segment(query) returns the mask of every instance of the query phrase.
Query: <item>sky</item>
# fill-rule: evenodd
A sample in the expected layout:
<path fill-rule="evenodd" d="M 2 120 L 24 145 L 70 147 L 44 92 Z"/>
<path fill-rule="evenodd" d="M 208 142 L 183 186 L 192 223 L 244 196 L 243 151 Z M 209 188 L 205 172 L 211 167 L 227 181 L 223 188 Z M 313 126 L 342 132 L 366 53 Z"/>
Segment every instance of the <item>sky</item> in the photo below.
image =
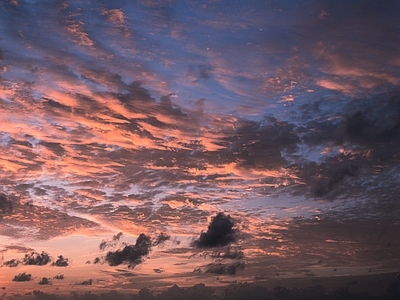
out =
<path fill-rule="evenodd" d="M 107 0 L 1 0 L 0 5 L 0 281 L 0 299 L 16 299 L 37 289 L 51 294 L 133 292 L 146 288 L 156 291 L 173 286 L 191 286 L 202 283 L 208 286 L 225 286 L 234 282 L 255 282 L 277 277 L 327 276 L 400 270 L 400 29 L 398 1 L 357 0 L 353 1 L 231 0 L 188 1 L 170 0 L 115 1 Z"/>

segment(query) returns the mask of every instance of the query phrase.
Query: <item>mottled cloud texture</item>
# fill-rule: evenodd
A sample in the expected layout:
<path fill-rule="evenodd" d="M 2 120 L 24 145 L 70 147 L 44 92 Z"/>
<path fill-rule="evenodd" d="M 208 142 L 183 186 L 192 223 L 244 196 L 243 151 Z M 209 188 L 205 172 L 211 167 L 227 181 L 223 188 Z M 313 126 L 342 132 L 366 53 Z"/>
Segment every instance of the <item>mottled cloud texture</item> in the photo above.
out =
<path fill-rule="evenodd" d="M 243 276 L 247 280 L 281 272 L 304 274 L 321 259 L 321 268 L 376 265 L 385 270 L 398 262 L 399 245 L 396 241 L 400 228 L 399 180 L 400 126 L 399 17 L 400 7 L 398 1 L 269 1 L 87 1 L 67 0 L 59 1 L 9 0 L 0 2 L 0 239 L 3 270 L 31 274 L 36 280 L 52 278 L 51 284 L 40 285 L 49 289 L 59 283 L 79 288 L 98 285 L 100 290 L 106 282 L 116 289 L 129 286 L 131 274 L 156 276 L 154 286 L 178 275 L 200 278 Z M 54 266 L 65 267 L 65 281 L 54 281 Z M 125 264 L 134 269 L 120 268 Z"/>

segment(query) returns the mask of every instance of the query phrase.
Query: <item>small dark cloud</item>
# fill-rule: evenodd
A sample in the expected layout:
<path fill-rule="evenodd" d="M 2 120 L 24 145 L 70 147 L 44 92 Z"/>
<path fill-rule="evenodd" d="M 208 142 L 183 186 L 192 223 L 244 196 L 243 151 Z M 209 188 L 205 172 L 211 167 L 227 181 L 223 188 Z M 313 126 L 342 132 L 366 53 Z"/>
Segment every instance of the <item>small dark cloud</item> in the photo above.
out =
<path fill-rule="evenodd" d="M 237 231 L 234 227 L 234 223 L 231 217 L 221 212 L 216 215 L 211 221 L 206 232 L 201 232 L 199 239 L 194 240 L 191 244 L 192 247 L 201 248 L 207 248 L 225 246 L 231 243 L 236 241 L 236 237 Z"/>
<path fill-rule="evenodd" d="M 152 246 L 157 246 L 162 244 L 169 240 L 170 240 L 171 237 L 168 235 L 164 233 L 160 233 L 154 240 L 153 239 Z"/>
<path fill-rule="evenodd" d="M 68 261 L 70 260 L 67 258 L 65 258 L 61 255 L 59 255 L 57 260 L 52 263 L 52 266 L 62 267 L 66 267 L 69 265 Z"/>
<path fill-rule="evenodd" d="M 24 258 L 22 260 L 22 264 L 27 265 L 36 265 L 40 266 L 45 265 L 50 262 L 50 256 L 45 252 L 43 252 L 40 254 L 36 252 L 32 252 L 31 254 L 26 254 Z"/>
<path fill-rule="evenodd" d="M 158 268 L 152 270 L 156 273 L 163 273 L 164 271 L 164 269 Z"/>
<path fill-rule="evenodd" d="M 81 282 L 77 283 L 77 285 L 82 285 L 87 286 L 92 285 L 93 281 L 92 279 L 87 279 L 89 280 L 85 280 Z"/>
<path fill-rule="evenodd" d="M 144 257 L 148 255 L 151 249 L 151 244 L 152 246 L 151 240 L 148 236 L 142 233 L 137 239 L 135 245 L 127 245 L 122 249 L 114 252 L 110 251 L 105 257 L 105 261 L 111 266 L 117 266 L 124 263 L 128 264 L 130 268 L 134 268 L 137 265 L 143 262 Z"/>
<path fill-rule="evenodd" d="M 12 259 L 8 261 L 4 261 L 3 264 L 3 266 L 12 267 L 17 267 L 19 265 L 20 261 L 16 259 Z"/>
<path fill-rule="evenodd" d="M 231 247 L 227 247 L 223 249 L 218 249 L 213 251 L 211 255 L 212 258 L 223 259 L 232 259 L 232 260 L 236 259 L 240 259 L 244 258 L 244 254 L 243 252 L 236 249 L 232 249 Z"/>
<path fill-rule="evenodd" d="M 12 281 L 21 282 L 30 281 L 32 279 L 32 275 L 30 274 L 28 274 L 24 272 L 22 273 L 21 273 L 13 277 Z"/>
<path fill-rule="evenodd" d="M 46 285 L 51 284 L 51 279 L 46 277 L 42 277 L 38 283 L 40 285 Z"/>
<path fill-rule="evenodd" d="M 110 241 L 103 240 L 100 244 L 99 246 L 100 250 L 104 250 L 108 247 L 115 247 L 118 241 L 119 241 L 123 234 L 124 233 L 120 232 L 118 234 L 113 236 L 112 240 Z"/>
<path fill-rule="evenodd" d="M 62 280 L 66 277 L 62 274 L 56 274 L 58 275 L 54 276 L 54 279 L 61 280 Z"/>
<path fill-rule="evenodd" d="M 103 259 L 99 257 L 97 257 L 93 260 L 93 264 L 96 264 L 103 263 Z"/>
<path fill-rule="evenodd" d="M 235 275 L 238 270 L 243 270 L 245 267 L 245 263 L 241 261 L 237 261 L 229 264 L 218 263 L 220 262 L 215 263 L 211 263 L 205 266 L 206 267 L 201 267 L 194 270 L 195 273 L 210 273 L 222 275 L 225 274 L 231 275 Z"/>

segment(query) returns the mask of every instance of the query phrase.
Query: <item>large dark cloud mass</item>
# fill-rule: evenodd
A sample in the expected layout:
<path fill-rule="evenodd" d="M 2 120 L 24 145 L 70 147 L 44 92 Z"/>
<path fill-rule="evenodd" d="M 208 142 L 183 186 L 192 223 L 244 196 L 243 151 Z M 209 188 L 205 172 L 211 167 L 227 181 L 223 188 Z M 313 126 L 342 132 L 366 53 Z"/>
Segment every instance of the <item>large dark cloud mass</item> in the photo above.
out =
<path fill-rule="evenodd" d="M 224 246 L 236 241 L 236 237 L 237 231 L 234 227 L 234 223 L 232 218 L 228 215 L 221 212 L 216 215 L 211 221 L 206 232 L 201 232 L 200 237 L 192 242 L 192 246 L 198 248 L 208 248 L 215 247 Z"/>
<path fill-rule="evenodd" d="M 124 263 L 128 264 L 129 268 L 133 268 L 137 265 L 143 262 L 144 258 L 150 253 L 152 243 L 149 237 L 142 233 L 137 239 L 135 245 L 127 245 L 122 249 L 115 251 L 109 251 L 105 257 L 105 261 L 111 266 L 117 266 Z"/>

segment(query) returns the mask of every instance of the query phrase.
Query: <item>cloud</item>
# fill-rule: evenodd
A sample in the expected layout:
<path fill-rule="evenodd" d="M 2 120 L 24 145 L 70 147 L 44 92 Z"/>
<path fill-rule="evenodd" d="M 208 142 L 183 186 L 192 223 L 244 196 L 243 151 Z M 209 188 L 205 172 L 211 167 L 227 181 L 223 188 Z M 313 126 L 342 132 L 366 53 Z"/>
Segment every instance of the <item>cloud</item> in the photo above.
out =
<path fill-rule="evenodd" d="M 100 244 L 99 246 L 100 250 L 104 250 L 108 247 L 115 247 L 116 245 L 116 244 L 122 236 L 123 234 L 124 233 L 120 232 L 116 235 L 114 235 L 111 241 L 107 241 L 103 240 Z"/>
<path fill-rule="evenodd" d="M 165 233 L 161 232 L 163 233 L 161 233 L 153 240 L 152 245 L 152 246 L 156 246 L 164 244 L 165 242 L 171 239 L 171 237 Z"/>
<path fill-rule="evenodd" d="M 226 274 L 231 275 L 235 275 L 238 270 L 243 270 L 245 267 L 245 263 L 241 261 L 237 261 L 229 264 L 224 264 L 219 262 L 215 263 L 211 263 L 203 267 L 198 268 L 193 271 L 196 273 L 210 273 L 222 275 Z"/>
<path fill-rule="evenodd" d="M 76 285 L 82 285 L 87 286 L 92 285 L 93 281 L 92 279 L 87 279 L 89 280 L 85 280 L 81 282 L 76 283 Z"/>
<path fill-rule="evenodd" d="M 111 266 L 117 266 L 124 263 L 128 264 L 129 268 L 133 268 L 137 265 L 143 263 L 144 257 L 148 255 L 151 249 L 151 244 L 152 246 L 151 239 L 142 232 L 137 239 L 135 245 L 127 245 L 122 249 L 114 252 L 110 251 L 104 258 L 107 263 Z"/>
<path fill-rule="evenodd" d="M 21 282 L 30 281 L 32 279 L 32 275 L 30 274 L 28 274 L 24 272 L 22 273 L 21 273 L 13 277 L 12 281 Z"/>
<path fill-rule="evenodd" d="M 0 196 L 0 209 L 3 214 L 8 212 L 12 212 L 13 208 L 13 204 L 12 201 L 8 200 L 7 196 L 6 195 L 1 193 Z"/>
<path fill-rule="evenodd" d="M 356 175 L 358 167 L 355 165 L 351 166 L 343 167 L 342 168 L 331 170 L 330 169 L 329 174 L 322 179 L 318 180 L 316 184 L 313 189 L 313 192 L 316 197 L 321 197 L 326 195 L 347 176 L 353 177 Z"/>
<path fill-rule="evenodd" d="M 42 277 L 38 283 L 40 285 L 47 285 L 51 284 L 51 279 L 46 277 Z"/>
<path fill-rule="evenodd" d="M 66 277 L 62 274 L 58 274 L 53 277 L 53 278 L 58 280 L 62 280 Z"/>
<path fill-rule="evenodd" d="M 285 121 L 280 121 L 272 117 L 269 117 L 259 122 L 247 120 L 241 120 L 232 136 L 225 138 L 229 143 L 224 151 L 223 159 L 228 159 L 238 163 L 241 167 L 271 169 L 278 169 L 287 166 L 288 162 L 282 154 L 283 152 L 294 153 L 297 149 L 297 145 L 301 140 L 295 132 L 295 126 Z"/>
<path fill-rule="evenodd" d="M 212 258 L 221 259 L 231 259 L 233 260 L 242 259 L 244 258 L 244 254 L 243 252 L 236 249 L 233 249 L 229 246 L 222 249 L 217 249 L 212 252 L 211 256 Z"/>
<path fill-rule="evenodd" d="M 55 261 L 51 264 L 52 266 L 61 267 L 66 267 L 70 264 L 68 263 L 69 259 L 67 258 L 65 258 L 61 255 L 59 255 L 57 260 Z"/>
<path fill-rule="evenodd" d="M 41 253 L 33 252 L 29 254 L 26 254 L 24 258 L 21 261 L 22 264 L 27 265 L 35 265 L 42 266 L 47 264 L 51 259 L 49 255 L 45 252 L 44 251 Z"/>
<path fill-rule="evenodd" d="M 17 267 L 19 265 L 20 261 L 16 259 L 12 259 L 8 261 L 4 261 L 3 264 L 3 266 L 13 267 Z"/>
<path fill-rule="evenodd" d="M 192 247 L 201 248 L 207 248 L 224 246 L 236 241 L 236 237 L 237 231 L 234 227 L 234 223 L 232 218 L 230 216 L 220 212 L 214 217 L 212 219 L 210 223 L 206 232 L 201 232 L 199 239 L 194 240 L 191 244 Z"/>

